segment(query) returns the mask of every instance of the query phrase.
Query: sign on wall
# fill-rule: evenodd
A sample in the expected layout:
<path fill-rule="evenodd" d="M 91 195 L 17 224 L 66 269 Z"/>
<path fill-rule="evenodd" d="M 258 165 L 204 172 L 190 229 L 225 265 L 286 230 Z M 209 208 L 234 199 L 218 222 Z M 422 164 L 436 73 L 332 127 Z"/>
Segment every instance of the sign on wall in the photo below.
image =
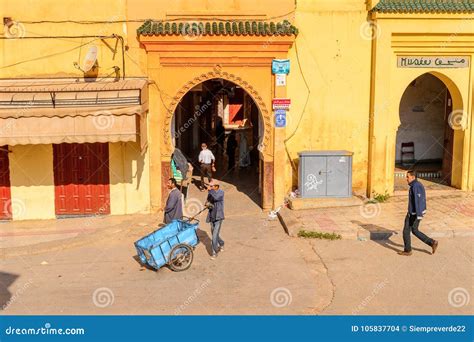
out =
<path fill-rule="evenodd" d="M 290 60 L 288 59 L 273 59 L 272 62 L 272 73 L 275 74 L 289 74 L 290 68 Z"/>
<path fill-rule="evenodd" d="M 465 56 L 397 56 L 397 67 L 402 68 L 468 68 L 470 63 L 469 57 Z"/>
<path fill-rule="evenodd" d="M 276 81 L 276 86 L 286 86 L 286 74 L 276 74 L 275 83 Z"/>
<path fill-rule="evenodd" d="M 272 106 L 273 110 L 281 109 L 286 110 L 288 110 L 291 104 L 291 99 L 287 98 L 274 98 L 272 101 Z"/>
<path fill-rule="evenodd" d="M 275 127 L 280 128 L 286 127 L 286 111 L 281 109 L 275 111 Z"/>

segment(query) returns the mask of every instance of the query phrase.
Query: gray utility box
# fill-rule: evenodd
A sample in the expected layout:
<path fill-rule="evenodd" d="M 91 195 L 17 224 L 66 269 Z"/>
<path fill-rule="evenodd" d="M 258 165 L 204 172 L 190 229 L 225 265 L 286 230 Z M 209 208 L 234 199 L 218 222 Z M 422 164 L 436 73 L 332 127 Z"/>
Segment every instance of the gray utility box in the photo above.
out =
<path fill-rule="evenodd" d="M 348 151 L 303 151 L 299 153 L 299 189 L 302 198 L 316 198 L 335 197 L 344 198 L 352 196 L 352 157 L 353 153 Z"/>

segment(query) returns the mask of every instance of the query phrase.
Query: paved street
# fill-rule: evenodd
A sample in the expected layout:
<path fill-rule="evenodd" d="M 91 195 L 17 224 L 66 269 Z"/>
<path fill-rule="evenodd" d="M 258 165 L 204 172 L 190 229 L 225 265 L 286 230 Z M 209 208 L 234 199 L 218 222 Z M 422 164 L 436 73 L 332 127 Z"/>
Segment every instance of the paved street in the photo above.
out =
<path fill-rule="evenodd" d="M 197 247 L 192 267 L 184 272 L 176 273 L 164 268 L 157 272 L 143 268 L 134 258 L 136 254 L 133 242 L 149 232 L 151 228 L 138 226 L 133 230 L 115 234 L 113 239 L 99 241 L 85 246 L 30 256 L 13 257 L 2 261 L 2 283 L 7 286 L 1 297 L 6 314 L 316 314 L 329 304 L 332 293 L 332 288 L 323 265 L 307 242 L 287 237 L 277 221 L 267 221 L 266 217 L 252 200 L 232 186 L 226 186 L 227 198 L 227 218 L 223 227 L 222 236 L 226 242 L 226 249 L 217 260 L 211 260 L 209 255 L 210 241 L 209 237 L 210 229 L 202 214 L 199 235 L 202 243 Z M 206 194 L 191 190 L 187 203 L 188 214 L 195 212 L 204 201 Z M 233 204 L 237 197 L 241 201 Z"/>
<path fill-rule="evenodd" d="M 396 233 L 400 221 L 393 218 L 405 205 L 402 198 L 394 198 L 382 205 L 380 214 L 373 217 L 361 217 L 358 207 L 319 210 L 312 222 L 306 221 L 306 226 L 318 231 L 329 222 L 324 217 L 342 224 L 340 220 L 366 220 L 374 225 L 395 230 L 387 240 L 310 240 L 287 237 L 278 221 L 269 221 L 267 215 L 258 208 L 252 185 L 245 187 L 222 183 L 226 193 L 226 219 L 222 233 L 227 247 L 217 260 L 210 260 L 210 230 L 202 213 L 199 234 L 202 243 L 196 248 L 194 263 L 189 270 L 177 274 L 164 267 L 157 272 L 142 267 L 137 261 L 133 242 L 151 231 L 161 217 L 147 215 L 63 220 L 48 228 L 47 222 L 7 225 L 2 240 L 2 254 L 0 279 L 2 284 L 0 295 L 1 305 L 5 314 L 308 314 L 473 314 L 473 238 L 469 236 L 441 237 L 439 251 L 434 255 L 429 254 L 430 249 L 414 238 L 415 255 L 408 257 L 397 256 L 396 251 L 402 249 L 402 236 Z M 459 230 L 469 230 L 470 203 L 464 198 L 446 197 L 431 200 L 430 215 L 441 218 L 444 208 L 457 205 L 466 217 L 446 215 L 449 219 L 457 220 Z M 191 186 L 186 205 L 186 214 L 193 215 L 202 207 L 206 194 Z M 23 246 L 20 242 L 25 235 L 30 243 L 36 238 L 40 244 Z M 313 211 L 304 211 L 297 214 L 308 218 Z M 427 219 L 421 229 L 431 224 Z"/>
<path fill-rule="evenodd" d="M 331 304 L 321 314 L 394 315 L 431 315 L 435 314 L 458 315 L 474 314 L 474 280 L 473 256 L 474 238 L 440 239 L 440 246 L 435 255 L 430 255 L 431 249 L 415 238 L 413 242 L 414 252 L 410 257 L 401 257 L 393 250 L 402 248 L 402 237 L 398 235 L 389 240 L 379 241 L 356 241 L 352 240 L 326 241 L 317 241 L 312 243 L 314 249 L 324 261 L 328 268 L 328 274 L 335 287 L 335 295 Z"/>

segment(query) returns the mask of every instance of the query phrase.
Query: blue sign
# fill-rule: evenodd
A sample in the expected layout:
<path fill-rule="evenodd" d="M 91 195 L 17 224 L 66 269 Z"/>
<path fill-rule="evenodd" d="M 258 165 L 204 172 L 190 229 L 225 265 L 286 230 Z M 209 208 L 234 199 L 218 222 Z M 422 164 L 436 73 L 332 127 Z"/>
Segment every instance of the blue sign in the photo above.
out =
<path fill-rule="evenodd" d="M 286 111 L 284 110 L 276 110 L 275 113 L 275 127 L 280 128 L 286 127 Z"/>
<path fill-rule="evenodd" d="M 272 73 L 275 74 L 289 74 L 290 68 L 290 60 L 288 59 L 276 59 L 272 60 Z"/>

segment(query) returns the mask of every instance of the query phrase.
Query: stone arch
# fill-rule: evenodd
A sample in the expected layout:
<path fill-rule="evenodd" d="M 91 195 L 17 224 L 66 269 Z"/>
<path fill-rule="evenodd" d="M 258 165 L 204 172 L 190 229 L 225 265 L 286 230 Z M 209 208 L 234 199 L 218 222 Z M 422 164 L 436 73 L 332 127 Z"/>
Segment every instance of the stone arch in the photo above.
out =
<path fill-rule="evenodd" d="M 399 90 L 396 98 L 398 99 L 397 108 L 398 109 L 403 98 L 403 96 L 410 83 L 411 82 L 426 74 L 430 74 L 434 76 L 442 82 L 447 88 L 452 98 L 453 102 L 453 111 L 458 111 L 463 114 L 463 122 L 467 122 L 467 114 L 464 109 L 462 97 L 461 93 L 459 89 L 455 83 L 449 77 L 442 73 L 437 71 L 430 71 L 426 72 L 421 72 L 413 76 L 409 82 L 405 84 L 403 84 Z M 399 116 L 397 110 L 397 117 L 398 119 L 396 127 L 400 126 Z"/>
<path fill-rule="evenodd" d="M 451 180 L 450 179 L 451 186 L 458 188 L 462 188 L 462 177 L 464 142 L 464 133 L 468 120 L 467 113 L 461 93 L 455 82 L 445 74 L 441 72 L 432 70 L 412 74 L 411 77 L 406 83 L 400 85 L 400 89 L 398 89 L 397 96 L 398 102 L 396 102 L 397 107 L 396 124 L 397 129 L 401 125 L 400 116 L 400 107 L 406 90 L 411 82 L 426 74 L 429 74 L 435 77 L 447 87 L 452 99 L 452 109 L 450 121 L 452 122 L 451 126 L 454 130 L 452 158 L 453 156 Z M 395 149 L 393 149 L 393 161 L 395 161 Z M 396 138 L 396 129 L 394 135 Z"/>
<path fill-rule="evenodd" d="M 272 114 L 268 109 L 263 99 L 256 89 L 250 84 L 235 74 L 221 71 L 220 66 L 216 66 L 213 70 L 199 75 L 188 81 L 185 85 L 181 87 L 172 99 L 167 107 L 166 114 L 164 118 L 164 125 L 163 144 L 164 148 L 162 151 L 162 156 L 171 156 L 172 150 L 173 149 L 171 135 L 171 124 L 176 108 L 184 96 L 194 87 L 199 84 L 208 80 L 220 78 L 232 82 L 241 87 L 248 93 L 257 105 L 261 115 L 262 121 L 264 126 L 262 144 L 258 147 L 265 159 L 270 160 L 273 158 L 272 140 Z"/>

